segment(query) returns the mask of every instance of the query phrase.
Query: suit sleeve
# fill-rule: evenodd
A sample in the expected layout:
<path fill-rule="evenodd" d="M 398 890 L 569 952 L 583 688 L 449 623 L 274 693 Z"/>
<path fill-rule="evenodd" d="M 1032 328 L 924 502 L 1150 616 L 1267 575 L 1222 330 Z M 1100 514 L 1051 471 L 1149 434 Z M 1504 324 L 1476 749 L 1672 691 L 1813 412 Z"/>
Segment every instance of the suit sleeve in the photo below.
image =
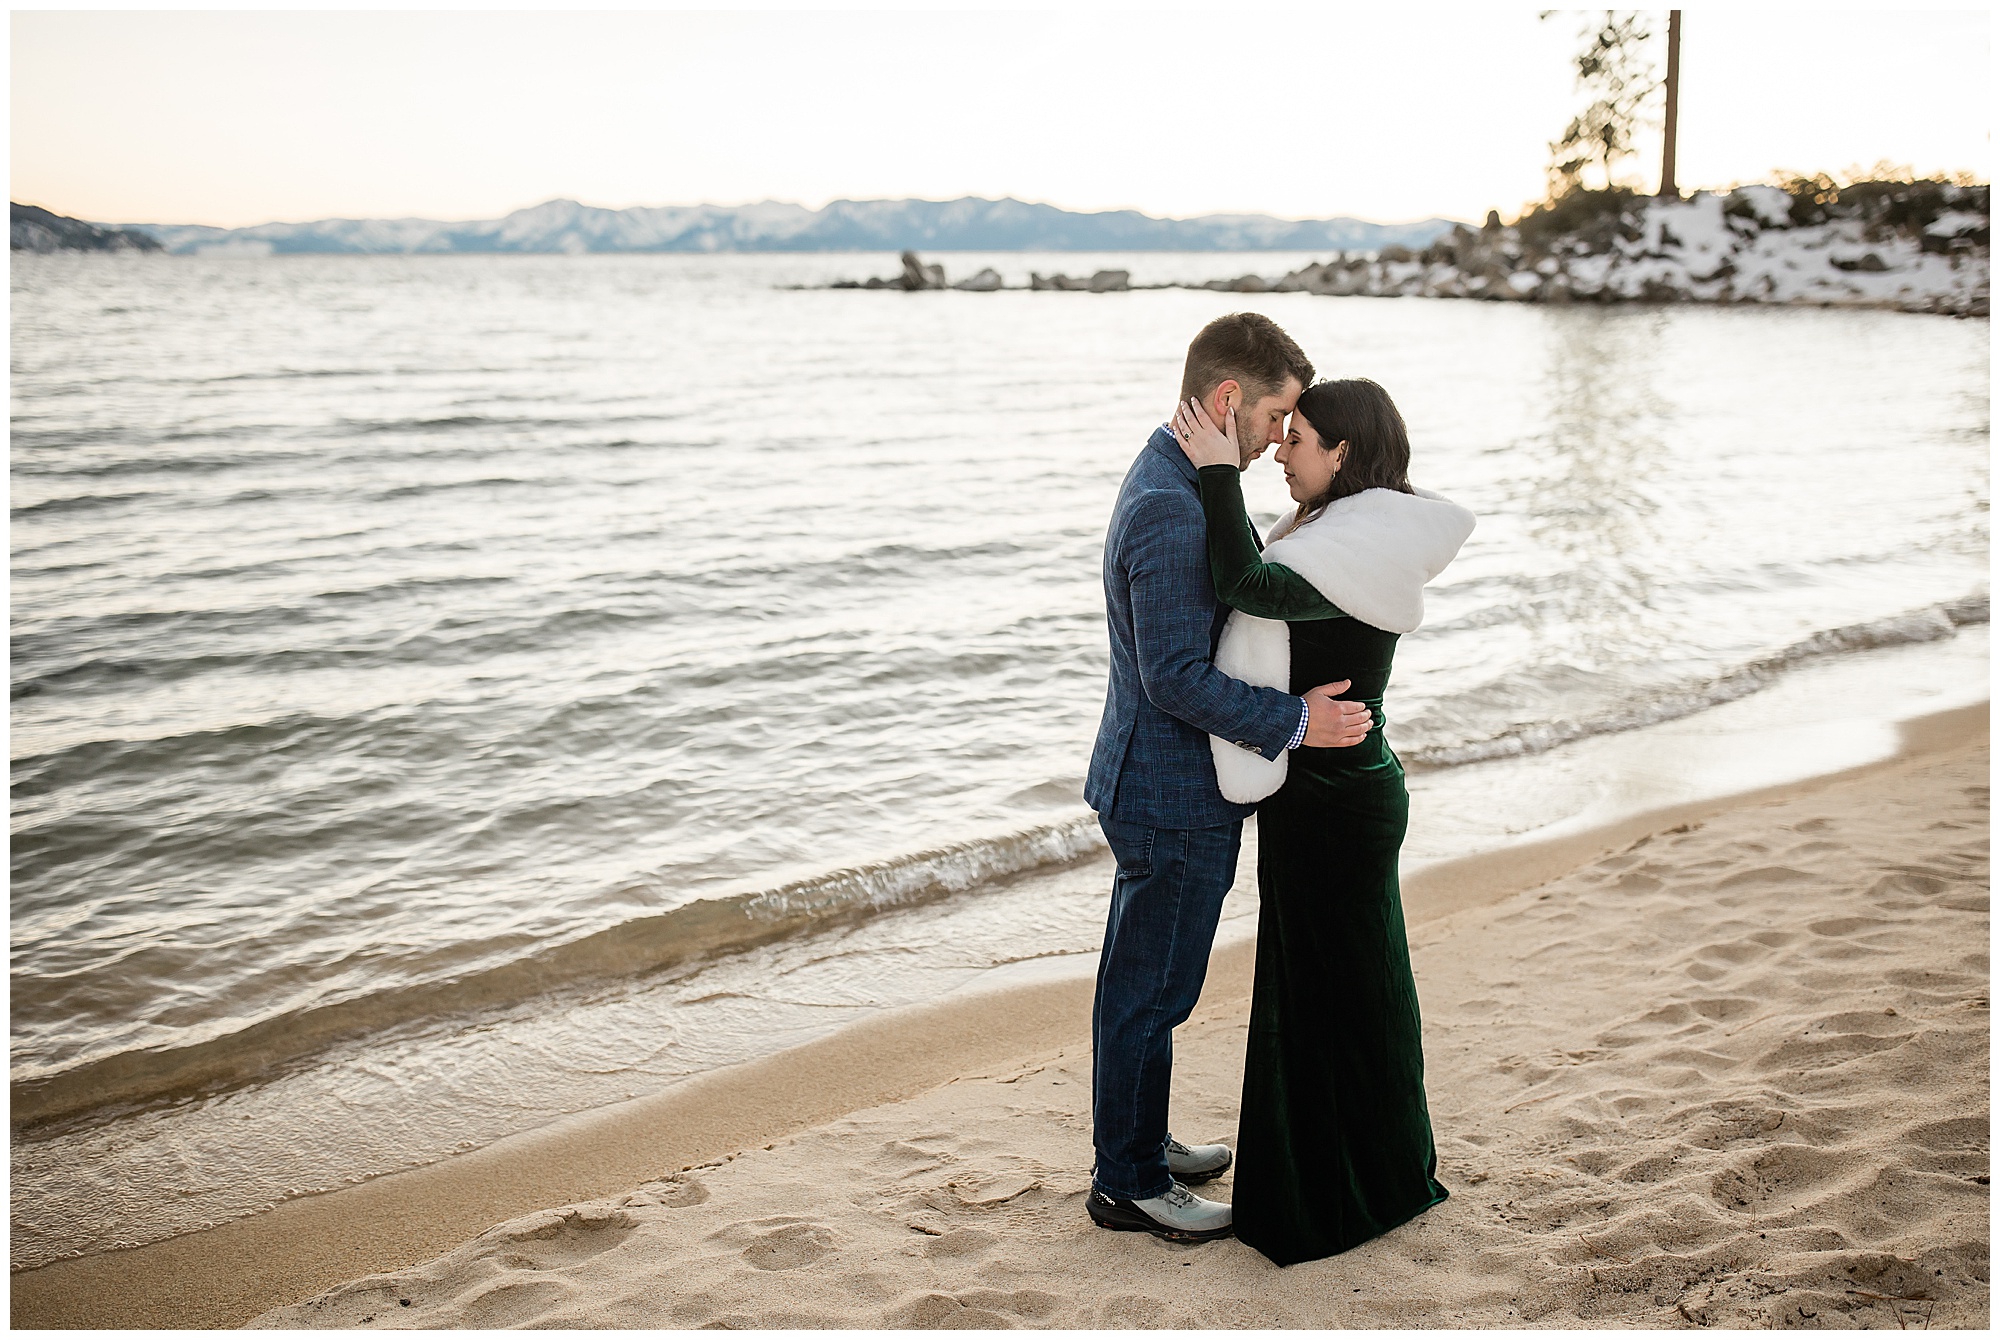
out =
<path fill-rule="evenodd" d="M 1207 584 L 1205 537 L 1196 499 L 1158 491 L 1138 500 L 1127 533 L 1125 567 L 1130 590 L 1138 671 L 1145 694 L 1155 706 L 1205 732 L 1247 746 L 1267 759 L 1281 756 L 1301 721 L 1300 698 L 1278 690 L 1254 686 L 1222 674 L 1211 662 L 1211 620 L 1197 597 Z"/>

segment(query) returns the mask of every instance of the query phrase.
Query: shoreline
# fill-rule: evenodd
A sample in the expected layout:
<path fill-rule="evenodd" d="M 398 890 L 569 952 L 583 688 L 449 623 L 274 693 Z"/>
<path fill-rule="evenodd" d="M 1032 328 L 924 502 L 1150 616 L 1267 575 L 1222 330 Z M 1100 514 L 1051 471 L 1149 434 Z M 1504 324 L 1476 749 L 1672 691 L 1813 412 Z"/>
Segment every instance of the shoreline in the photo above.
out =
<path fill-rule="evenodd" d="M 867 1014 L 1091 968 L 1100 934 L 1109 870 L 1102 855 L 978 881 L 964 894 L 926 900 L 638 979 L 605 992 L 550 993 L 542 1008 L 440 1018 L 414 1030 L 333 1046 L 311 1063 L 195 1102 L 42 1133 L 15 1143 L 12 1271 L 161 1242 L 268 1212 L 276 1206 L 462 1156 L 496 1141 L 829 1035 Z M 1580 832 L 1687 801 L 1708 800 L 1877 761 L 1896 752 L 1900 721 L 1987 697 L 1989 626 L 1982 621 L 1949 637 L 1808 663 L 1756 692 L 1684 717 L 1560 744 L 1548 752 L 1411 771 L 1414 824 L 1403 851 L 1406 878 L 1435 862 Z M 1236 887 L 1226 900 L 1217 946 L 1255 935 L 1254 821 Z M 955 859 L 942 872 L 956 885 L 973 873 Z M 582 1046 L 591 1065 L 568 1064 Z"/>
<path fill-rule="evenodd" d="M 254 1084 L 272 1070 L 395 1026 L 622 983 L 644 975 L 762 946 L 831 921 L 826 908 L 843 909 L 848 916 L 867 915 L 872 905 L 863 899 L 842 900 L 847 888 L 868 889 L 872 878 L 903 876 L 917 882 L 927 870 L 978 856 L 995 842 L 977 840 L 917 850 L 882 862 L 853 864 L 760 890 L 698 900 L 612 925 L 514 959 L 352 997 L 340 998 L 250 1024 L 239 1031 L 161 1051 L 122 1051 L 48 1075 L 10 1082 L 10 1114 L 16 1131 L 33 1132 L 126 1104 L 157 1106 Z M 1030 852 L 1073 848 L 1077 819 L 1049 822 L 1006 837 Z M 887 905 L 903 909 L 959 891 L 947 882 L 935 881 Z M 1069 863 L 1055 859 L 987 877 L 1005 878 Z"/>
<path fill-rule="evenodd" d="M 548 1206 L 590 1200 L 791 1136 L 864 1108 L 902 1100 L 1019 1058 L 1087 1043 L 1091 978 L 1073 962 L 1049 980 L 969 986 L 935 1003 L 892 1010 L 791 1050 L 680 1082 L 657 1094 L 584 1112 L 445 1161 L 284 1204 L 266 1213 L 132 1249 L 74 1258 L 14 1274 L 13 1323 L 22 1326 L 213 1326 L 239 1323 L 345 1280 L 433 1258 L 504 1220 Z M 1900 722 L 1900 746 L 1891 758 L 1779 785 L 1672 805 L 1571 834 L 1424 866 L 1405 879 L 1405 907 L 1412 930 L 1495 904 L 1651 835 L 1713 815 L 1793 799 L 1958 751 L 1985 740 L 1989 708 L 1983 703 Z M 1255 942 L 1238 940 L 1216 950 L 1203 1007 L 1246 994 Z M 254 1280 L 238 1267 L 247 1258 L 261 1263 Z"/>
<path fill-rule="evenodd" d="M 1535 303 L 1701 303 L 1868 308 L 1982 318 L 1990 316 L 1989 188 L 1934 182 L 1857 182 L 1842 195 L 1803 181 L 1792 186 L 1752 185 L 1669 197 L 1642 197 L 1619 191 L 1575 191 L 1530 209 L 1508 226 L 1492 211 L 1481 228 L 1458 224 L 1420 250 L 1396 245 L 1358 254 L 1343 252 L 1272 279 L 1253 274 L 1201 283 L 1133 286 L 1125 269 L 1101 269 L 1086 276 L 1032 272 L 1027 289 L 1100 293 L 1147 287 L 1183 287 L 1246 294 L 1301 292 L 1324 296 L 1415 296 Z M 905 250 L 900 276 L 833 282 L 835 289 L 996 292 L 1009 287 L 993 267 L 951 284 L 943 268 Z"/>
<path fill-rule="evenodd" d="M 514 957 L 462 965 L 457 971 L 313 1002 L 207 1038 L 91 1056 L 54 1072 L 21 1074 L 10 1080 L 11 1117 L 16 1133 L 34 1138 L 96 1120 L 108 1111 L 139 1112 L 258 1085 L 275 1073 L 398 1026 L 518 1007 L 529 1001 L 562 999 L 824 929 L 840 920 L 904 910 L 995 881 L 1049 873 L 1103 846 L 1079 795 L 1079 810 L 1012 830 L 907 850 L 758 888 L 718 894 L 626 919 Z M 1667 690 L 1645 708 L 1508 731 L 1459 746 L 1404 745 L 1398 749 L 1416 787 L 1428 787 L 1457 768 L 1524 763 L 1559 749 L 1593 749 L 1708 713 L 1826 668 L 1831 656 L 1900 651 L 1935 645 L 1941 628 L 1949 639 L 1987 635 L 1989 598 L 1980 594 L 1887 618 L 1840 626 L 1782 648 L 1692 690 Z M 1469 853 L 1491 849 L 1490 835 L 1459 844 Z M 1405 847 L 1406 872 L 1416 848 Z M 1637 813 L 1655 802 L 1627 805 Z"/>

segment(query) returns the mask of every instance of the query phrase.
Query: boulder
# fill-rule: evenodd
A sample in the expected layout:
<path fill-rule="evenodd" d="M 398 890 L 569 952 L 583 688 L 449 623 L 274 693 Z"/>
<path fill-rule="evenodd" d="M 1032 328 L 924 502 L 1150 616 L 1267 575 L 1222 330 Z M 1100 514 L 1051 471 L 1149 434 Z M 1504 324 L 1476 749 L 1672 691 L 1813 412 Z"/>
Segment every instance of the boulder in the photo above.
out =
<path fill-rule="evenodd" d="M 1088 290 L 1094 293 L 1125 291 L 1130 288 L 1130 275 L 1128 270 L 1101 270 L 1093 274 L 1088 282 Z"/>
<path fill-rule="evenodd" d="M 934 264 L 925 265 L 914 251 L 904 251 L 901 255 L 903 271 L 896 285 L 906 291 L 914 291 L 947 288 L 943 266 Z"/>
<path fill-rule="evenodd" d="M 1330 291 L 1329 267 L 1319 263 L 1311 263 L 1280 278 L 1272 287 L 1273 292 L 1301 292 L 1322 293 Z"/>
<path fill-rule="evenodd" d="M 997 291 L 1003 287 L 1002 276 L 995 270 L 988 266 L 972 276 L 953 285 L 953 289 L 972 292 L 986 292 Z"/>

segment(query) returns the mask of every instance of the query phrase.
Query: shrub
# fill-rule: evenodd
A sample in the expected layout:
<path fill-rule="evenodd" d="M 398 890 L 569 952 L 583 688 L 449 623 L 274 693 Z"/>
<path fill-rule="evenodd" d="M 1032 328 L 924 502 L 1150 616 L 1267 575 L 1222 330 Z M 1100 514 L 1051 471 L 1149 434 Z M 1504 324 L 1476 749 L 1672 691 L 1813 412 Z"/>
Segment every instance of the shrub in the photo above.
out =
<path fill-rule="evenodd" d="M 1534 206 L 1521 216 L 1516 225 L 1524 242 L 1545 249 L 1561 238 L 1576 237 L 1595 248 L 1607 244 L 1614 231 L 1632 241 L 1641 235 L 1634 213 L 1639 197 L 1630 187 L 1613 187 L 1601 190 L 1575 188 Z"/>
<path fill-rule="evenodd" d="M 1794 224 L 1816 224 L 1832 219 L 1862 219 L 1872 231 L 1920 232 L 1944 213 L 1954 209 L 1983 214 L 1990 213 L 1990 184 L 1916 177 L 1906 169 L 1900 171 L 1888 165 L 1878 165 L 1866 175 L 1852 173 L 1844 180 L 1825 174 L 1776 173 L 1773 181 L 1791 197 L 1791 211 Z"/>

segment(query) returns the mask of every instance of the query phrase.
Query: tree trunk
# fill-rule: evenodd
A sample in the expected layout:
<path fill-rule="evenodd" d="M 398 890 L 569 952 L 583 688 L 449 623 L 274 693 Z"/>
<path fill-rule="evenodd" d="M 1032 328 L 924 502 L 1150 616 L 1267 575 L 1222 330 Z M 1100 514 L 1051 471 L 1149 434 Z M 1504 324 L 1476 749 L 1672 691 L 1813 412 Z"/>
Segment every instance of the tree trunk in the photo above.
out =
<path fill-rule="evenodd" d="M 1677 199 L 1679 195 L 1676 179 L 1676 154 L 1680 49 L 1681 10 L 1670 10 L 1669 19 L 1663 154 L 1659 196 Z"/>

